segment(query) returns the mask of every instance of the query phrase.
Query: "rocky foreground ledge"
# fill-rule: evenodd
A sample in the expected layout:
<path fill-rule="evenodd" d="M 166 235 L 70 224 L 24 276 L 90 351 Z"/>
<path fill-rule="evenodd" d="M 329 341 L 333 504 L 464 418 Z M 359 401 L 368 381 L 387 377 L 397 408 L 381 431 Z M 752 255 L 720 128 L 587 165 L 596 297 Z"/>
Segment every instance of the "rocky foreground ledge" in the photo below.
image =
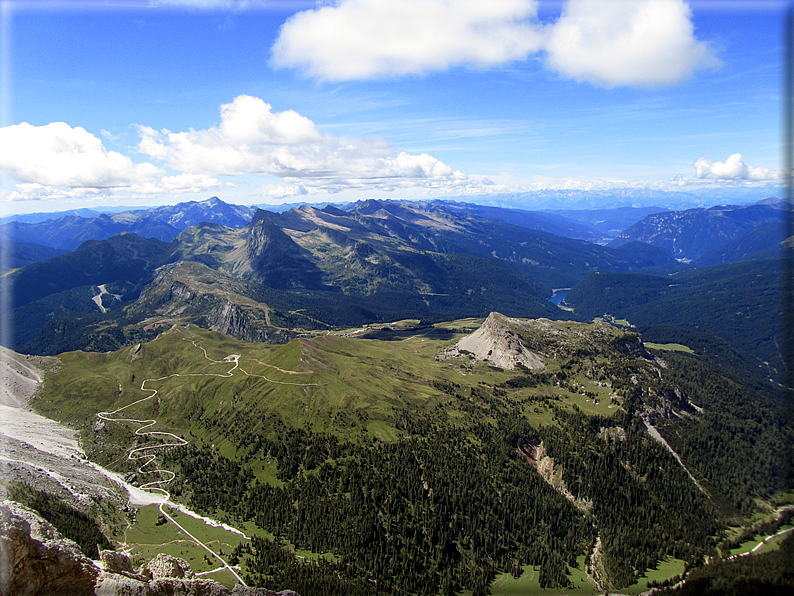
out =
<path fill-rule="evenodd" d="M 113 551 L 100 551 L 101 565 L 84 556 L 76 543 L 62 536 L 57 530 L 34 511 L 14 501 L 3 501 L 0 505 L 0 596 L 274 596 L 299 596 L 291 590 L 276 592 L 270 590 L 236 585 L 232 590 L 215 581 L 197 577 L 188 563 L 181 559 L 162 554 L 135 571 L 129 556 Z"/>

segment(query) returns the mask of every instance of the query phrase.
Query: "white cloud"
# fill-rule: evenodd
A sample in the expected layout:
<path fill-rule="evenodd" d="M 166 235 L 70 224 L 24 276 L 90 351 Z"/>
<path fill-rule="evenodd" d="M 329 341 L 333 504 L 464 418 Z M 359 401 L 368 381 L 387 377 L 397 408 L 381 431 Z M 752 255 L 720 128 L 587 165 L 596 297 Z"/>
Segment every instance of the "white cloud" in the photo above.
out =
<path fill-rule="evenodd" d="M 16 185 L 15 190 L 7 194 L 7 199 L 14 201 L 55 200 L 70 199 L 88 199 L 102 197 L 134 197 L 181 193 L 193 193 L 202 192 L 224 186 L 234 186 L 230 183 L 223 183 L 212 177 L 203 175 L 181 174 L 173 176 L 164 176 L 158 181 L 145 181 L 126 186 L 108 188 L 86 187 L 63 187 L 33 183 L 21 183 Z"/>
<path fill-rule="evenodd" d="M 122 134 L 114 134 L 104 129 L 101 129 L 100 134 L 109 141 L 114 144 L 118 143 L 122 137 Z"/>
<path fill-rule="evenodd" d="M 316 192 L 311 192 L 315 189 L 307 189 L 306 187 L 299 185 L 282 185 L 268 184 L 259 189 L 259 194 L 269 197 L 278 198 L 294 197 L 297 196 L 311 194 L 316 194 Z"/>
<path fill-rule="evenodd" d="M 0 128 L 0 171 L 21 182 L 56 186 L 102 188 L 125 186 L 153 179 L 163 172 L 150 163 L 134 164 L 130 158 L 114 151 L 107 151 L 102 144 L 101 140 L 81 127 L 73 128 L 64 122 L 56 122 L 41 126 L 35 126 L 25 123 Z"/>
<path fill-rule="evenodd" d="M 444 190 L 481 188 L 488 182 L 472 179 L 427 153 L 416 155 L 395 151 L 386 140 L 377 138 L 351 139 L 321 133 L 312 121 L 294 111 L 273 112 L 269 104 L 255 97 L 240 96 L 220 108 L 221 121 L 217 127 L 176 133 L 139 126 L 140 141 L 136 149 L 173 170 L 173 175 L 166 175 L 166 170 L 148 162 L 136 164 L 127 156 L 106 149 L 99 138 L 83 129 L 60 122 L 38 127 L 24 123 L 0 129 L 0 171 L 18 182 L 15 189 L 4 196 L 12 200 L 76 199 L 101 195 L 108 197 L 151 197 L 155 195 L 205 191 L 235 184 L 218 180 L 218 176 L 270 175 L 282 178 L 286 187 L 273 189 L 274 193 L 338 192 L 350 189 L 388 190 L 415 188 Z"/>
<path fill-rule="evenodd" d="M 676 176 L 670 179 L 669 183 L 673 186 L 685 186 L 688 184 L 688 180 L 681 174 L 677 174 Z"/>
<path fill-rule="evenodd" d="M 14 201 L 54 200 L 67 199 L 88 199 L 99 196 L 104 193 L 105 189 L 91 188 L 59 188 L 52 186 L 35 183 L 21 183 L 16 185 L 15 190 L 8 194 L 8 199 Z"/>
<path fill-rule="evenodd" d="M 577 80 L 589 81 L 608 86 L 623 85 L 651 85 L 675 83 L 687 77 L 698 68 L 716 65 L 716 61 L 705 44 L 695 38 L 688 5 L 682 0 L 569 0 L 560 19 L 547 30 L 548 36 L 545 46 L 550 67 Z"/>
<path fill-rule="evenodd" d="M 215 178 L 210 176 L 205 175 L 187 174 L 183 173 L 178 175 L 162 177 L 159 181 L 148 182 L 136 184 L 122 190 L 132 193 L 144 195 L 154 195 L 168 193 L 185 193 L 183 192 L 195 193 L 217 188 L 223 186 L 235 186 L 230 183 L 224 184 Z"/>
<path fill-rule="evenodd" d="M 405 152 L 396 154 L 384 139 L 348 139 L 320 133 L 312 121 L 292 111 L 273 112 L 270 105 L 258 98 L 239 95 L 232 103 L 221 105 L 221 125 L 209 129 L 184 132 L 157 131 L 148 127 L 140 127 L 141 140 L 137 149 L 176 170 L 192 174 L 209 176 L 254 174 L 278 176 L 288 181 L 298 180 L 309 186 L 321 185 L 329 189 L 374 186 L 379 188 L 442 185 L 461 185 L 468 181 L 467 176 L 428 154 L 412 155 Z"/>
<path fill-rule="evenodd" d="M 166 176 L 161 179 L 159 185 L 162 191 L 171 192 L 198 192 L 223 186 L 225 185 L 213 177 L 204 175 L 186 174 L 185 173 L 173 176 Z M 225 186 L 232 186 L 228 182 Z"/>
<path fill-rule="evenodd" d="M 458 65 L 488 67 L 526 59 L 531 55 L 545 50 L 549 67 L 569 77 L 606 86 L 670 84 L 684 79 L 697 69 L 717 63 L 705 44 L 695 38 L 688 5 L 684 0 L 568 0 L 559 21 L 544 26 L 536 19 L 536 0 L 400 0 L 339 0 L 338 4 L 297 13 L 285 23 L 272 49 L 272 61 L 275 66 L 301 68 L 310 76 L 325 80 L 349 80 L 425 73 Z"/>
<path fill-rule="evenodd" d="M 781 177 L 780 173 L 763 167 L 753 167 L 746 165 L 743 161 L 741 154 L 737 153 L 732 155 L 724 162 L 712 162 L 704 156 L 694 162 L 697 177 L 703 179 L 730 180 L 750 180 L 754 181 L 775 180 Z"/>
<path fill-rule="evenodd" d="M 201 192 L 224 185 L 217 178 L 204 174 L 183 173 L 164 177 L 164 171 L 150 163 L 134 164 L 130 158 L 117 152 L 107 151 L 99 139 L 79 126 L 74 128 L 62 122 L 37 127 L 26 123 L 0 128 L 0 171 L 19 182 L 6 198 L 18 201 L 76 199 L 123 194 L 127 196 L 187 192 Z"/>
<path fill-rule="evenodd" d="M 531 0 L 424 0 L 341 0 L 334 6 L 326 6 L 296 14 L 285 23 L 273 48 L 273 62 L 276 66 L 303 67 L 310 76 L 328 80 L 364 79 L 382 76 L 414 74 L 449 68 L 454 65 L 491 66 L 525 58 L 540 48 L 541 34 L 526 20 L 536 15 L 536 3 Z"/>

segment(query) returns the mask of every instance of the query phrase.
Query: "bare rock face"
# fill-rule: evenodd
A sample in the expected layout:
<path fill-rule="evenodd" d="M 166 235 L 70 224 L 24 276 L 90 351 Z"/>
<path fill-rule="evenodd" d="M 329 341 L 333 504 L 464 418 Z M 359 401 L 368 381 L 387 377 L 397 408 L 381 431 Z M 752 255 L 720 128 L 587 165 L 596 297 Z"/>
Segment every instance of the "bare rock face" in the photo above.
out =
<path fill-rule="evenodd" d="M 244 305 L 234 303 L 227 299 L 223 300 L 205 316 L 209 330 L 216 330 L 224 334 L 246 341 L 265 341 L 269 340 L 268 326 L 265 320 L 258 316 L 257 309 Z"/>
<path fill-rule="evenodd" d="M 146 566 L 154 579 L 166 578 L 187 579 L 191 579 L 195 578 L 195 574 L 189 564 L 182 559 L 160 553 L 152 560 Z"/>
<path fill-rule="evenodd" d="M 91 560 L 84 556 L 76 543 L 63 537 L 53 526 L 44 520 L 35 512 L 13 501 L 3 501 L 0 505 L 0 593 L 4 596 L 60 596 L 66 594 L 74 596 L 93 596 L 96 579 L 100 572 Z"/>
<path fill-rule="evenodd" d="M 151 596 L 152 592 L 148 582 L 134 579 L 126 576 L 107 573 L 103 573 L 99 578 L 95 590 L 96 596 Z"/>
<path fill-rule="evenodd" d="M 127 362 L 132 362 L 136 360 L 141 356 L 142 352 L 142 347 L 140 343 L 139 343 L 132 346 L 129 351 L 127 358 L 126 357 Z"/>
<path fill-rule="evenodd" d="M 43 374 L 43 369 L 54 366 L 57 362 L 56 358 L 24 355 L 4 347 L 0 346 L 0 405 L 18 408 L 24 406 L 33 394 Z"/>
<path fill-rule="evenodd" d="M 511 329 L 511 325 L 527 324 L 516 319 L 511 319 L 498 313 L 491 313 L 478 330 L 462 339 L 454 345 L 440 352 L 435 358 L 441 360 L 469 355 L 477 360 L 488 361 L 501 368 L 509 370 L 515 369 L 519 364 L 530 370 L 541 370 L 546 367 L 544 361 L 540 354 L 528 348 L 522 341 L 521 337 Z"/>
<path fill-rule="evenodd" d="M 135 575 L 135 571 L 131 560 L 129 556 L 123 553 L 109 550 L 101 550 L 99 554 L 105 573 L 122 574 L 127 573 Z"/>
<path fill-rule="evenodd" d="M 164 312 L 171 315 L 176 305 L 182 305 L 196 297 L 198 294 L 186 284 L 178 280 L 173 280 L 168 274 L 181 263 L 164 266 L 160 268 L 154 280 L 142 290 L 140 297 L 141 300 L 155 304 L 159 307 L 164 307 Z"/>

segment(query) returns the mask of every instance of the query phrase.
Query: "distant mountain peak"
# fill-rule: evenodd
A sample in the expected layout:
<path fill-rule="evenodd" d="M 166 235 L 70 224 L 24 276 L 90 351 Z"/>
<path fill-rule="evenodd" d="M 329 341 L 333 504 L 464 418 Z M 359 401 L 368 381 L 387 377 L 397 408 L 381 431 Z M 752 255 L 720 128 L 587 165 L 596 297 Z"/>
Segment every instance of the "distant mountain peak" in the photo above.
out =
<path fill-rule="evenodd" d="M 770 206 L 776 208 L 785 209 L 787 205 L 787 202 L 776 197 L 769 197 L 755 203 L 755 205 L 765 205 Z"/>
<path fill-rule="evenodd" d="M 350 210 L 352 212 L 364 215 L 371 215 L 382 209 L 386 206 L 386 202 L 378 199 L 368 199 L 354 203 Z"/>
<path fill-rule="evenodd" d="M 271 223 L 275 221 L 280 215 L 266 210 L 257 208 L 253 215 L 252 219 L 246 227 L 250 229 L 264 223 Z"/>
<path fill-rule="evenodd" d="M 330 215 L 339 216 L 348 216 L 348 213 L 330 204 L 322 209 L 323 212 Z"/>

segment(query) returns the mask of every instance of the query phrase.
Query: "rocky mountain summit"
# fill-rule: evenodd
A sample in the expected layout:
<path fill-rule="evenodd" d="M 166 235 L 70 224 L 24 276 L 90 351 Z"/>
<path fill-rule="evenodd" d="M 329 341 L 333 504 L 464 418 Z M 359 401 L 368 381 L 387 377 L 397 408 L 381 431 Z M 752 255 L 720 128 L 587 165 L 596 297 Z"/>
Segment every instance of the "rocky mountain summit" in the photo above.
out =
<path fill-rule="evenodd" d="M 113 551 L 104 550 L 100 552 L 100 561 L 96 562 L 84 556 L 75 542 L 65 538 L 49 523 L 32 510 L 14 501 L 3 501 L 0 505 L 0 595 L 10 596 L 138 596 L 299 596 L 291 590 L 276 592 L 270 590 L 237 585 L 232 590 L 215 581 L 197 577 L 188 563 L 172 556 L 160 554 L 136 571 L 127 555 Z"/>
<path fill-rule="evenodd" d="M 478 330 L 440 351 L 436 356 L 436 360 L 444 360 L 452 358 L 469 358 L 478 361 L 486 361 L 500 368 L 511 370 L 522 367 L 536 372 L 546 367 L 545 360 L 571 357 L 584 354 L 597 355 L 617 352 L 633 357 L 648 357 L 639 335 L 618 329 L 606 323 L 599 323 L 592 325 L 569 321 L 554 321 L 543 318 L 526 320 L 508 317 L 492 311 Z"/>
<path fill-rule="evenodd" d="M 480 361 L 488 361 L 501 368 L 512 370 L 520 365 L 532 370 L 542 370 L 545 366 L 544 360 L 540 354 L 529 349 L 521 340 L 521 336 L 514 332 L 511 327 L 521 326 L 526 327 L 529 322 L 507 317 L 498 313 L 491 313 L 478 330 L 438 353 L 435 359 L 440 360 L 469 356 Z"/>

